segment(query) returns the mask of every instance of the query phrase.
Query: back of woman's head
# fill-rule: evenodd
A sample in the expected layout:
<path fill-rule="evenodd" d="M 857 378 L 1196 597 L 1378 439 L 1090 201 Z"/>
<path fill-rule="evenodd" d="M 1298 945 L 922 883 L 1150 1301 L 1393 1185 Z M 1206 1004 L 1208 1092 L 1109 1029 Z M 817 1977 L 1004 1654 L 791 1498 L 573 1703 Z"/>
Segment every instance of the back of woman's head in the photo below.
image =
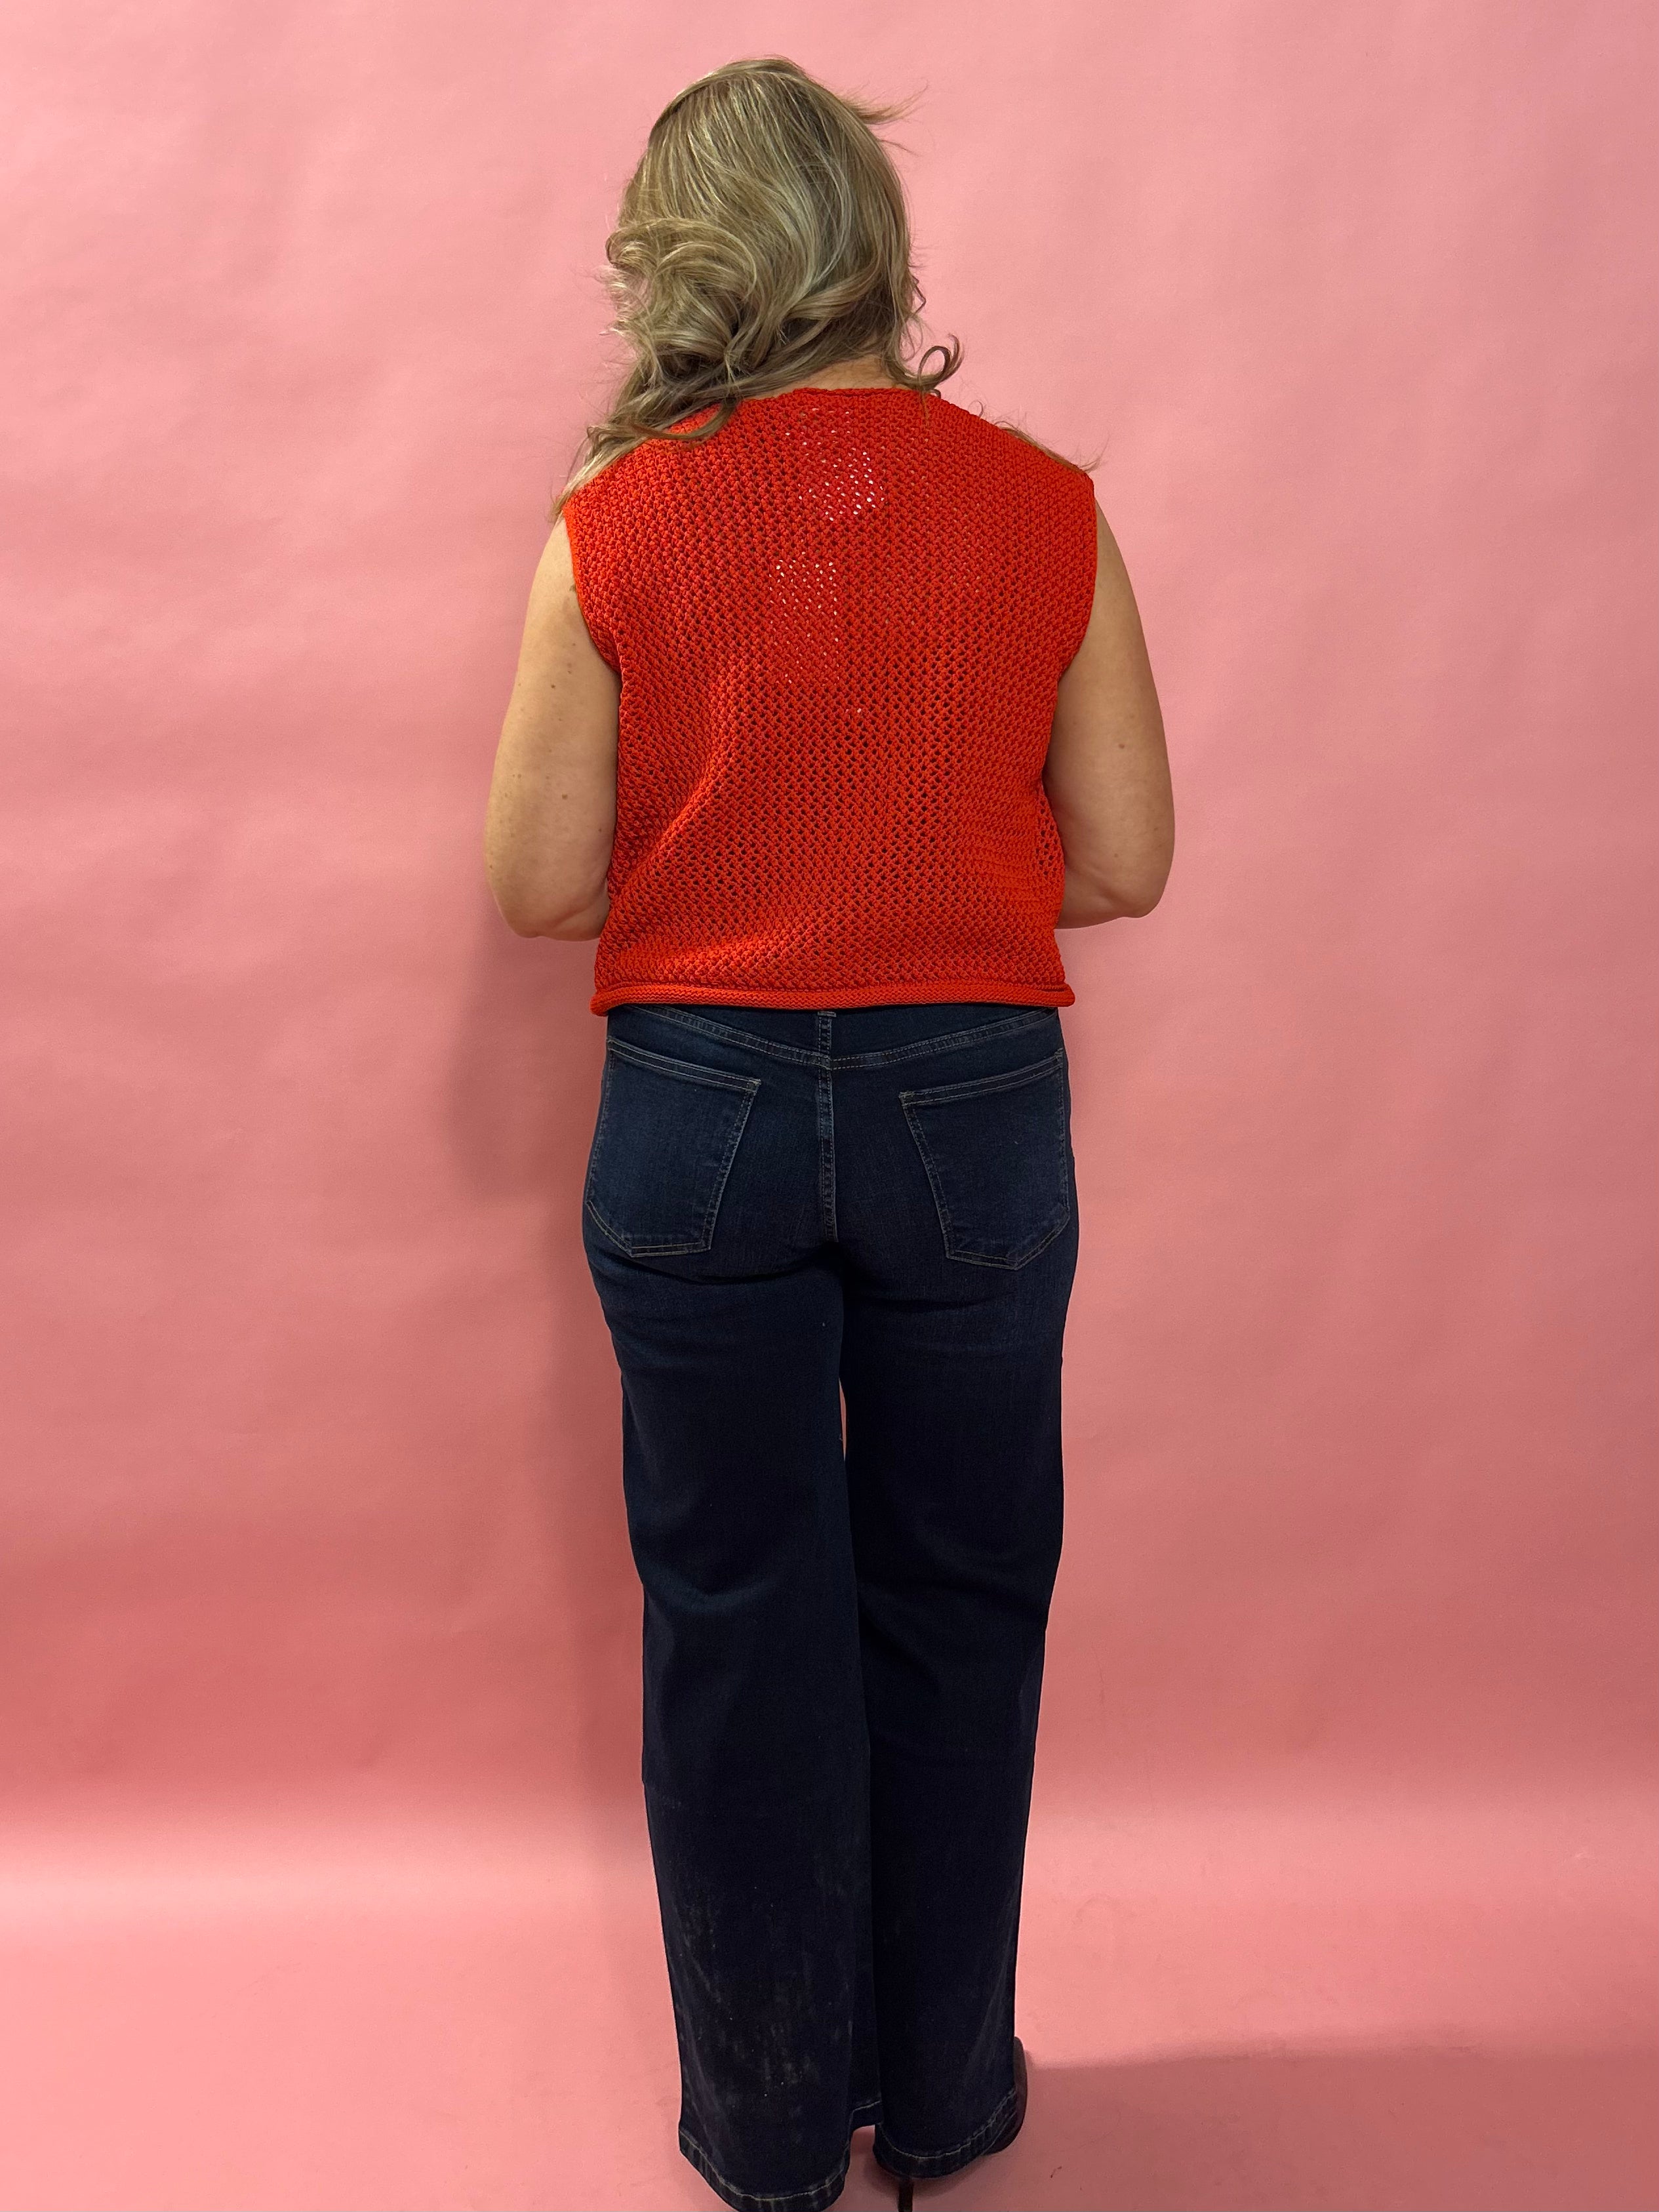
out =
<path fill-rule="evenodd" d="M 634 355 L 605 420 L 590 428 L 566 495 L 623 453 L 696 410 L 714 404 L 716 415 L 691 436 L 714 435 L 742 398 L 780 390 L 843 361 L 873 356 L 893 383 L 928 392 L 957 371 L 961 350 L 954 341 L 926 352 L 945 356 L 931 374 L 910 367 L 907 357 L 924 297 L 915 276 L 903 190 L 889 152 L 872 127 L 903 113 L 903 106 L 869 106 L 832 92 L 787 58 L 736 61 L 695 82 L 670 103 L 653 125 L 606 245 L 611 287 L 621 309 L 612 327 Z"/>

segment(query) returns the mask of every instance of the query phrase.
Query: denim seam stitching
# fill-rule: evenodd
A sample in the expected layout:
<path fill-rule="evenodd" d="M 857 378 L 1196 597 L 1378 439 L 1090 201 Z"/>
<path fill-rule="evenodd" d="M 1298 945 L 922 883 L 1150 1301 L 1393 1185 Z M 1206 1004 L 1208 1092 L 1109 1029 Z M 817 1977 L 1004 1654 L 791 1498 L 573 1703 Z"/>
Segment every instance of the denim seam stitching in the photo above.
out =
<path fill-rule="evenodd" d="M 732 1131 L 717 1176 L 705 1218 L 702 1241 L 699 1249 L 707 1250 L 712 1246 L 718 1213 L 737 1151 L 760 1085 L 757 1079 L 750 1079 L 747 1093 L 735 1118 Z"/>
<path fill-rule="evenodd" d="M 837 1242 L 833 1091 L 827 1076 L 820 1080 L 820 1157 L 819 1194 L 820 1233 L 827 1242 Z"/>
<path fill-rule="evenodd" d="M 1040 1255 L 1063 1233 L 1071 1218 L 1069 1206 L 1059 1220 L 1043 1234 L 1038 1242 L 1006 1258 L 947 1248 L 947 1256 L 957 1263 L 1019 1271 Z"/>
<path fill-rule="evenodd" d="M 704 1068 L 696 1064 L 678 1061 L 613 1038 L 607 1041 L 606 1052 L 646 1069 L 665 1071 L 676 1079 L 726 1090 L 746 1090 L 751 1097 L 758 1085 L 759 1079 Z"/>
<path fill-rule="evenodd" d="M 1058 1219 L 1042 1233 L 1038 1241 L 1006 1257 L 966 1252 L 955 1247 L 956 1227 L 942 1191 L 933 1160 L 908 1101 L 904 1106 L 905 1115 L 933 1190 L 947 1258 L 957 1263 L 1018 1270 L 1042 1254 L 1064 1231 L 1071 1218 L 1070 1180 L 1065 1171 L 1062 1149 L 1062 1176 L 1066 1187 L 1066 1195 Z"/>
<path fill-rule="evenodd" d="M 955 2158 L 969 2150 L 976 2142 L 995 2131 L 1017 2104 L 1018 2084 L 1015 2082 L 986 2121 L 956 2144 L 935 2152 L 921 2153 L 907 2150 L 890 2136 L 884 2126 L 882 2133 L 888 2145 L 901 2156 L 921 2165 L 931 2164 L 941 2160 Z M 944 2179 L 944 2175 L 920 2174 L 915 2179 Z"/>
<path fill-rule="evenodd" d="M 900 1103 L 933 1194 L 947 1258 L 957 1263 L 1000 1267 L 1016 1272 L 1030 1262 L 1057 1239 L 1072 1219 L 1072 1191 L 1065 1146 L 1065 1095 L 1063 1083 L 1056 1091 L 1056 1128 L 1060 1170 L 1064 1195 L 1059 1216 L 1037 1241 L 1005 1257 L 970 1253 L 956 1248 L 956 1228 L 942 1189 L 939 1176 L 914 1109 L 916 1103 L 951 1103 L 970 1097 L 994 1094 L 1038 1081 L 1060 1068 L 1065 1060 L 1063 1045 L 1048 1060 L 1014 1073 L 925 1091 L 901 1091 Z"/>
<path fill-rule="evenodd" d="M 589 1198 L 586 1208 L 605 1234 L 629 1257 L 677 1256 L 695 1254 L 707 1249 L 708 1241 L 648 1245 L 631 1240 L 608 1221 L 593 1201 Z"/>
<path fill-rule="evenodd" d="M 746 2191 L 727 2179 L 720 2172 L 710 2155 L 683 2124 L 678 2130 L 682 2148 L 729 2195 L 755 2206 L 803 2204 L 832 2188 L 845 2176 L 850 2165 L 850 2145 L 836 2168 L 817 2181 L 794 2191 L 763 2193 Z"/>
<path fill-rule="evenodd" d="M 1035 1026 L 1057 1014 L 1054 1007 L 1040 1007 L 967 1030 L 954 1031 L 876 1054 L 849 1054 L 829 1063 L 841 1073 L 882 1066 L 941 1052 L 963 1049 L 983 1040 L 1000 1039 Z M 641 1010 L 696 1032 L 793 1065 L 817 1067 L 823 1064 L 821 1055 L 669 1006 L 652 1003 Z"/>
<path fill-rule="evenodd" d="M 902 1091 L 898 1096 L 907 1107 L 913 1102 L 924 1105 L 949 1103 L 972 1097 L 989 1095 L 1036 1082 L 1056 1072 L 1064 1060 L 1065 1049 L 1063 1045 L 1046 1060 L 1019 1069 L 953 1085 L 940 1085 L 918 1091 Z"/>
<path fill-rule="evenodd" d="M 847 1055 L 833 1063 L 840 1070 L 878 1067 L 925 1056 L 944 1050 L 962 1049 L 984 1040 L 999 1040 L 1041 1024 L 1055 1013 L 1054 1008 L 1042 1008 L 1020 1017 L 994 1022 L 970 1030 L 953 1032 L 878 1052 Z"/>
<path fill-rule="evenodd" d="M 715 1086 L 744 1092 L 704 1218 L 700 1241 L 653 1244 L 629 1238 L 607 1221 L 591 1194 L 592 1165 L 589 1170 L 589 1189 L 584 1192 L 584 1206 L 604 1231 L 629 1257 L 683 1256 L 707 1251 L 712 1245 L 715 1223 L 732 1164 L 760 1084 L 759 1079 L 721 1078 Z M 599 1147 L 596 1135 L 592 1158 L 597 1161 Z M 672 1066 L 679 1064 L 659 1060 L 658 1064 Z"/>
<path fill-rule="evenodd" d="M 823 1048 L 817 1057 L 819 1070 L 816 1086 L 819 1149 L 819 1224 L 821 1236 L 828 1242 L 837 1242 L 833 1074 L 833 1012 L 820 1012 L 817 1019 L 817 1032 Z"/>
<path fill-rule="evenodd" d="M 595 1212 L 595 1218 L 600 1218 L 592 1206 L 592 1194 L 595 1168 L 611 1101 L 608 1048 L 606 1060 L 602 1070 L 599 1103 L 594 1137 L 590 1150 L 589 1161 L 583 1189 L 583 1206 Z"/>

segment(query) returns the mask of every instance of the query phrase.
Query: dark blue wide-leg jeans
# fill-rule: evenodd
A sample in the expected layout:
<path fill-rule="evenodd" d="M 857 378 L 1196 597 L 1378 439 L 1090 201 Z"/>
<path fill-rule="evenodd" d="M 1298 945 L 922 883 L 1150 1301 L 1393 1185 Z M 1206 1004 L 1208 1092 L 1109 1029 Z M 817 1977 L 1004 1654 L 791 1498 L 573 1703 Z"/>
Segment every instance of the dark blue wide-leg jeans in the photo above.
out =
<path fill-rule="evenodd" d="M 635 1006 L 613 1010 L 583 1213 L 586 1250 L 622 1370 L 626 1513 L 644 1595 L 644 1788 L 682 2066 L 681 2148 L 738 2212 L 818 2212 L 842 2193 L 853 2128 L 874 2121 L 885 2163 L 919 2178 L 953 2172 L 989 2146 L 1012 2113 L 1015 1952 L 1045 1631 L 1061 1541 L 1060 1348 L 1077 1240 L 1065 1045 L 1054 1009 L 949 1003 L 813 1011 Z"/>

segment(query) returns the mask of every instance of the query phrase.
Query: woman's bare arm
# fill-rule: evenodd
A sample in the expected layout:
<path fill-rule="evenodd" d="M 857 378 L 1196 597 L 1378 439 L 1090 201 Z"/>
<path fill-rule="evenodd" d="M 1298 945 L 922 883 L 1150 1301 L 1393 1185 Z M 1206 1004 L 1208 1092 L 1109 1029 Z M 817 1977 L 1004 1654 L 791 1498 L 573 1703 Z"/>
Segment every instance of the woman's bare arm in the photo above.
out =
<path fill-rule="evenodd" d="M 489 800 L 485 841 L 487 872 L 491 890 L 509 927 L 521 935 L 580 939 L 598 937 L 609 911 L 605 880 L 615 833 L 618 678 L 592 642 L 577 600 L 567 533 L 561 520 L 551 533 L 533 580 L 515 681 L 499 744 Z"/>
<path fill-rule="evenodd" d="M 489 805 L 485 848 L 489 884 L 506 921 L 519 933 L 569 939 L 597 938 L 609 909 L 605 882 L 614 833 L 618 679 L 591 641 L 576 599 L 567 537 L 562 523 L 551 533 L 532 584 L 517 674 L 498 749 Z M 1098 564 L 1094 605 L 1083 643 L 1060 683 L 1044 780 L 1067 862 L 1059 927 L 1082 927 L 1152 910 L 1162 893 L 1173 855 L 1173 809 L 1162 720 L 1135 603 L 1115 538 L 1097 507 Z"/>
<path fill-rule="evenodd" d="M 1061 679 L 1043 781 L 1066 856 L 1065 890 L 1057 927 L 1075 927 L 1150 912 L 1163 893 L 1174 854 L 1173 800 L 1162 718 L 1136 604 L 1118 547 L 1097 502 L 1097 573 L 1091 616 L 1082 645 Z"/>

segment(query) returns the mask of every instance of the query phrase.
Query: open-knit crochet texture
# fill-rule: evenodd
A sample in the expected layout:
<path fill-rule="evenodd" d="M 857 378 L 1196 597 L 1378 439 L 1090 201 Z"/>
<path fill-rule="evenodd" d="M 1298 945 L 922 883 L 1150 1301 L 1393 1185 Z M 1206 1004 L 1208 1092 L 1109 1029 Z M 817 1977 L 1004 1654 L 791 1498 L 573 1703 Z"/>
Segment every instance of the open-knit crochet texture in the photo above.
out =
<path fill-rule="evenodd" d="M 659 436 L 627 453 L 568 499 L 564 511 L 581 612 L 598 650 L 621 677 L 617 821 L 609 915 L 596 950 L 594 1011 L 639 1000 L 822 1007 L 957 1000 L 1064 1006 L 1073 1001 L 1054 939 L 1064 856 L 1041 781 L 1060 676 L 1080 645 L 1091 608 L 1096 563 L 1094 492 L 1088 475 L 940 396 L 876 388 L 802 389 L 744 401 L 710 441 Z"/>

